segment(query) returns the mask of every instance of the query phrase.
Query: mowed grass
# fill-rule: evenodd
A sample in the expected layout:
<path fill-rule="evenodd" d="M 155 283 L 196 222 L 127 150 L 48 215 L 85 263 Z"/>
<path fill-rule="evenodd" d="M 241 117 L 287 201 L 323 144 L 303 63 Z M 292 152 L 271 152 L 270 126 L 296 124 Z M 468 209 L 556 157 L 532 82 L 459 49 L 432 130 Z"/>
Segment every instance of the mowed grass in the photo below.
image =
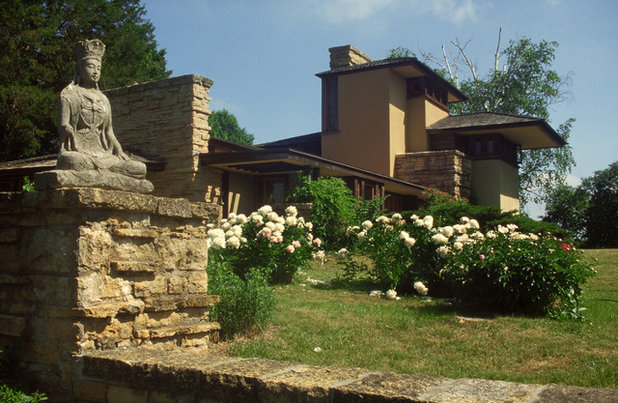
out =
<path fill-rule="evenodd" d="M 581 304 L 587 308 L 585 321 L 507 316 L 499 316 L 470 320 L 474 313 L 460 311 L 448 302 L 411 296 L 395 302 L 369 296 L 368 282 L 362 280 L 349 284 L 336 284 L 329 287 L 302 284 L 307 277 L 318 279 L 336 276 L 335 258 L 331 258 L 324 266 L 316 265 L 293 284 L 276 288 L 278 306 L 272 324 L 263 332 L 251 338 L 237 339 L 229 348 L 230 353 L 245 357 L 257 357 L 298 362 L 306 364 L 364 368 L 374 370 L 457 378 L 480 378 L 532 383 L 554 383 L 595 387 L 618 388 L 618 250 L 588 250 L 586 254 L 599 274 L 590 280 Z"/>

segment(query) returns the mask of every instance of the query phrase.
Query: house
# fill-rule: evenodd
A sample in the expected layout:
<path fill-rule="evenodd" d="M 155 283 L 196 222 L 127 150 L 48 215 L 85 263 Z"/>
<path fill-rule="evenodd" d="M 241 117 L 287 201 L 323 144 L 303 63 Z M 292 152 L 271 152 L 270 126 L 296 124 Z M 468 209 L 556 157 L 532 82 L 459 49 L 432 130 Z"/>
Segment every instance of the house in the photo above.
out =
<path fill-rule="evenodd" d="M 148 179 L 155 185 L 155 194 L 221 203 L 224 216 L 231 212 L 248 212 L 263 204 L 283 202 L 299 171 L 314 178 L 321 176 L 341 177 L 360 199 L 389 195 L 385 207 L 394 211 L 413 209 L 422 203 L 426 187 L 433 187 L 455 195 L 474 198 L 480 204 L 497 206 L 506 211 L 519 209 L 518 152 L 523 149 L 559 147 L 566 143 L 543 119 L 490 113 L 449 116 L 449 104 L 466 101 L 466 96 L 430 68 L 415 58 L 399 58 L 374 61 L 355 47 L 349 45 L 330 48 L 330 69 L 318 74 L 322 84 L 322 131 L 254 146 L 246 146 L 210 137 L 208 131 L 208 94 L 213 81 L 195 74 L 107 91 L 113 109 L 115 133 L 125 148 L 139 156 L 149 167 Z M 40 160 L 0 164 L 0 183 L 18 182 L 19 175 L 51 168 Z"/>

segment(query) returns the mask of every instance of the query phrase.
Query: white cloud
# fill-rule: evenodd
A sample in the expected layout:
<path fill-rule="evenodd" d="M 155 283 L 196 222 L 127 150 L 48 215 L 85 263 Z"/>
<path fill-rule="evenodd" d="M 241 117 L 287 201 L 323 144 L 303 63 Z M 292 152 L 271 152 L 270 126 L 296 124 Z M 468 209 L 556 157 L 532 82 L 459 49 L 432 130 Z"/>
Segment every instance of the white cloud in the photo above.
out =
<path fill-rule="evenodd" d="M 311 8 L 311 12 L 317 15 L 327 23 L 336 24 L 347 22 L 358 22 L 377 18 L 380 13 L 387 11 L 398 13 L 410 14 L 416 17 L 427 15 L 458 24 L 476 20 L 478 16 L 478 0 L 314 0 L 309 3 L 303 3 Z"/>
<path fill-rule="evenodd" d="M 394 0 L 318 0 L 313 2 L 313 7 L 317 14 L 330 23 L 338 23 L 350 21 L 362 21 L 370 18 L 384 9 L 389 7 L 394 4 Z"/>
<path fill-rule="evenodd" d="M 435 0 L 431 1 L 419 0 L 411 0 L 410 5 L 418 12 L 425 14 L 430 14 L 438 18 L 448 20 L 454 23 L 459 24 L 469 21 L 473 21 L 477 19 L 478 6 L 471 0 Z"/>

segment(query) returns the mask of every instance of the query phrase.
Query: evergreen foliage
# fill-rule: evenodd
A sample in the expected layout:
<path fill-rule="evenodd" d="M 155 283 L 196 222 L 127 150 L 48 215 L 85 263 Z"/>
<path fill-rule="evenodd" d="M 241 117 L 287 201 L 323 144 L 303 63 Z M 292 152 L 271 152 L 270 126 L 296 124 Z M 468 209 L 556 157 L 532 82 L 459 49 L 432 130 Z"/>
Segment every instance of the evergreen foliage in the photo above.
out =
<path fill-rule="evenodd" d="M 102 90 L 168 77 L 171 72 L 166 69 L 165 50 L 158 50 L 154 35 L 154 27 L 145 17 L 145 10 L 139 0 L 62 0 L 41 2 L 32 0 L 4 0 L 0 9 L 0 160 L 10 160 L 57 152 L 56 113 L 58 94 L 72 79 L 74 68 L 73 49 L 79 40 L 99 38 L 107 45 L 99 84 Z"/>
<path fill-rule="evenodd" d="M 618 247 L 618 160 L 603 170 L 596 171 L 593 176 L 583 179 L 582 184 L 576 188 L 563 184 L 550 193 L 546 207 L 546 214 L 543 220 L 556 223 L 568 230 L 572 231 L 576 239 L 581 242 L 587 247 L 593 248 L 604 247 Z"/>
<path fill-rule="evenodd" d="M 236 117 L 225 109 L 218 111 L 213 111 L 209 117 L 209 125 L 211 129 L 210 132 L 211 136 L 247 145 L 252 145 L 254 140 L 254 136 L 246 131 L 244 128 L 240 127 Z"/>

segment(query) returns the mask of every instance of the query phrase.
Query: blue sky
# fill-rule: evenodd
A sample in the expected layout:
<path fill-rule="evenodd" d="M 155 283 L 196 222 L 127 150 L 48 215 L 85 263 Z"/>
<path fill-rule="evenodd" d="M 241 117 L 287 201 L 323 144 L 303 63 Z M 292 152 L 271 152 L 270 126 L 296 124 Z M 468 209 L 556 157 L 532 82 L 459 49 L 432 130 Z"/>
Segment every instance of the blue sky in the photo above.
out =
<path fill-rule="evenodd" d="M 503 1 L 475 0 L 243 0 L 144 0 L 148 18 L 154 25 L 159 46 L 167 50 L 168 66 L 175 76 L 194 73 L 213 79 L 211 109 L 228 109 L 255 138 L 258 143 L 320 131 L 320 81 L 314 74 L 328 70 L 329 47 L 352 44 L 374 59 L 386 58 L 391 48 L 402 46 L 439 55 L 441 44 L 457 38 L 463 41 L 471 40 L 467 48 L 482 74 L 492 65 L 499 27 L 504 42 L 524 36 L 537 40 L 559 41 L 554 67 L 560 75 L 569 75 L 572 81 L 566 101 L 552 106 L 550 123 L 556 128 L 569 117 L 575 117 L 571 140 L 577 165 L 573 171 L 573 180 L 589 176 L 618 159 L 618 116 L 613 99 L 618 93 L 618 78 L 614 71 L 618 63 L 618 25 L 615 21 L 618 10 L 617 1 L 537 0 Z"/>

